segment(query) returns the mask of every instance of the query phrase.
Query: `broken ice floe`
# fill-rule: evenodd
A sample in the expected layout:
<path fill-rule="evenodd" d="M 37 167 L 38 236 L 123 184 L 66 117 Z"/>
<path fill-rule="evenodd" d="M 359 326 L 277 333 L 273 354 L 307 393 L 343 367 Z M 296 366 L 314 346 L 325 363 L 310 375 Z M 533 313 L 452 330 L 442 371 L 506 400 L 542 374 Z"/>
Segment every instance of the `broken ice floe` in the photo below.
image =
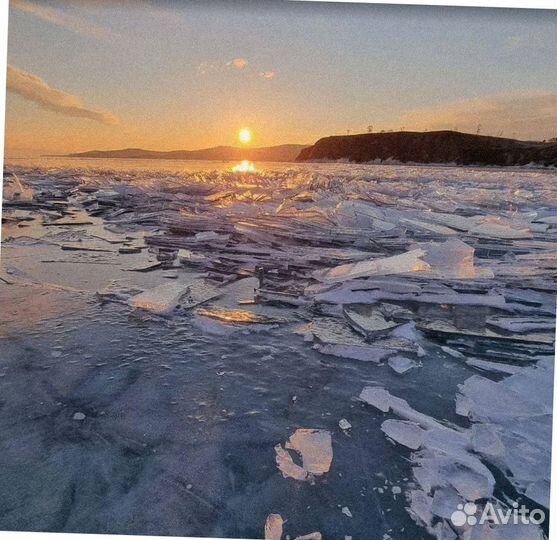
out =
<path fill-rule="evenodd" d="M 481 371 L 503 374 L 511 375 L 517 373 L 522 369 L 518 366 L 509 365 L 502 362 L 492 362 L 475 358 L 470 358 L 466 360 L 466 364 Z"/>
<path fill-rule="evenodd" d="M 305 336 L 306 340 L 315 341 L 314 348 L 324 354 L 368 362 L 378 363 L 400 350 L 417 351 L 417 347 L 414 343 L 403 338 L 386 338 L 369 343 L 362 337 L 341 321 L 331 318 L 321 318 L 298 329 L 297 332 Z"/>
<path fill-rule="evenodd" d="M 335 318 L 320 318 L 307 324 L 300 326 L 296 331 L 308 341 L 315 339 L 325 344 L 336 344 L 360 346 L 365 344 L 363 338 L 356 333 L 347 325 Z"/>
<path fill-rule="evenodd" d="M 416 465 L 414 469 L 414 476 L 426 494 L 434 494 L 439 488 L 452 489 L 464 500 L 474 501 L 490 497 L 493 493 L 495 479 L 489 469 L 472 453 L 469 436 L 466 432 L 442 425 L 437 421 L 415 410 L 405 401 L 378 387 L 366 387 L 360 395 L 360 399 L 385 412 L 392 412 L 405 420 L 401 421 L 388 420 L 383 423 L 382 429 L 391 439 L 411 449 L 421 451 L 413 455 L 413 460 Z"/>
<path fill-rule="evenodd" d="M 185 309 L 189 309 L 216 297 L 220 294 L 215 287 L 200 280 L 195 280 L 188 283 L 166 283 L 143 292 L 130 298 L 129 305 L 132 307 L 148 311 L 160 315 L 166 315 L 172 312 L 179 306 Z"/>
<path fill-rule="evenodd" d="M 280 514 L 270 514 L 266 519 L 264 531 L 265 536 L 265 540 L 282 540 L 283 534 L 283 528 L 285 521 Z M 322 540 L 322 535 L 318 532 L 314 532 L 309 534 L 301 536 L 296 536 L 293 540 Z M 286 538 L 290 538 L 287 534 Z"/>
<path fill-rule="evenodd" d="M 477 448 L 479 452 L 501 469 L 509 469 L 512 474 L 511 481 L 520 492 L 526 493 L 528 497 L 547 508 L 549 504 L 549 488 L 548 475 L 551 459 L 551 436 L 553 363 L 550 359 L 539 361 L 536 367 L 523 368 L 507 378 L 497 382 L 478 376 L 471 377 L 461 386 L 457 401 L 457 412 L 468 417 L 475 422 L 497 434 L 497 440 L 489 445 L 481 445 L 489 448 L 488 452 L 482 452 L 482 447 Z M 493 450 L 494 445 L 501 450 L 494 455 Z"/>
<path fill-rule="evenodd" d="M 376 306 L 370 305 L 356 305 L 345 306 L 343 312 L 349 323 L 356 331 L 360 333 L 366 338 L 386 333 L 400 324 L 391 320 L 387 320 L 383 314 Z"/>
<path fill-rule="evenodd" d="M 174 310 L 178 305 L 181 299 L 188 292 L 188 286 L 183 284 L 172 284 L 163 284 L 134 296 L 129 301 L 129 306 L 152 312 L 159 315 L 167 314 Z"/>
<path fill-rule="evenodd" d="M 267 518 L 265 523 L 264 532 L 265 536 L 265 540 L 281 540 L 282 538 L 284 521 L 280 514 L 270 514 Z"/>
<path fill-rule="evenodd" d="M 346 432 L 352 428 L 352 426 L 348 420 L 343 418 L 339 421 L 339 423 L 338 424 L 341 429 Z"/>
<path fill-rule="evenodd" d="M 555 320 L 548 317 L 520 317 L 498 316 L 494 316 L 487 319 L 487 324 L 492 327 L 512 333 L 524 333 L 536 331 L 544 331 L 553 334 L 555 329 Z"/>
<path fill-rule="evenodd" d="M 143 292 L 141 289 L 124 286 L 120 283 L 116 281 L 113 281 L 105 287 L 96 291 L 96 297 L 102 302 L 114 302 L 127 304 L 131 297 L 138 295 Z"/>
<path fill-rule="evenodd" d="M 302 481 L 312 481 L 314 477 L 323 475 L 329 471 L 332 463 L 333 455 L 331 436 L 328 431 L 315 429 L 298 429 L 283 446 L 279 444 L 275 446 L 276 458 L 277 465 L 284 477 L 291 478 Z M 295 452 L 301 457 L 302 466 L 294 462 L 291 452 Z"/>
<path fill-rule="evenodd" d="M 549 504 L 549 483 L 546 476 L 550 465 L 551 407 L 540 405 L 534 397 L 538 395 L 532 388 L 543 388 L 543 392 L 550 394 L 552 386 L 552 363 L 540 362 L 537 368 L 526 368 L 497 383 L 477 376 L 471 377 L 462 385 L 456 410 L 476 422 L 467 430 L 452 428 L 416 411 L 405 401 L 392 395 L 381 387 L 366 387 L 360 395 L 360 399 L 384 412 L 392 412 L 404 420 L 387 419 L 383 422 L 382 429 L 390 439 L 414 451 L 412 459 L 415 464 L 414 475 L 422 491 L 409 491 L 410 512 L 435 535 L 434 517 L 449 519 L 456 505 L 467 501 L 490 500 L 494 495 L 495 479 L 490 470 L 478 459 L 478 455 L 502 471 L 509 470 L 512 474 L 510 479 L 517 489 L 536 502 L 547 508 Z M 539 529 L 528 530 L 532 538 L 541 538 Z M 541 403 L 552 403 L 542 397 Z M 502 534 L 498 528 L 496 535 Z"/>
<path fill-rule="evenodd" d="M 400 375 L 402 375 L 406 373 L 412 369 L 419 367 L 419 364 L 413 360 L 402 356 L 395 356 L 388 359 L 388 364 L 394 371 Z"/>
<path fill-rule="evenodd" d="M 413 450 L 417 450 L 422 446 L 424 438 L 424 433 L 422 428 L 415 423 L 406 421 L 392 420 L 387 420 L 382 424 L 381 428 L 388 437 L 397 442 Z"/>

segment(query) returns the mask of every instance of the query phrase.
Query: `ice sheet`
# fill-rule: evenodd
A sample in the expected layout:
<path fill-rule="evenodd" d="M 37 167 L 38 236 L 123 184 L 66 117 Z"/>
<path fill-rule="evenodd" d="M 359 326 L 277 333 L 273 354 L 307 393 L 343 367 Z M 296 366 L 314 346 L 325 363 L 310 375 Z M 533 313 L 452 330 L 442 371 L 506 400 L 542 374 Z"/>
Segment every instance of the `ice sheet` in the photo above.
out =
<path fill-rule="evenodd" d="M 0 527 L 27 520 L 34 528 L 59 527 L 49 516 L 67 516 L 67 527 L 77 531 L 97 530 L 99 521 L 111 532 L 204 536 L 258 537 L 269 514 L 285 516 L 283 537 L 320 529 L 326 538 L 346 537 L 419 538 L 428 533 L 446 540 L 484 535 L 507 540 L 504 531 L 453 530 L 446 517 L 454 502 L 524 494 L 537 504 L 547 505 L 552 366 L 555 295 L 556 184 L 552 172 L 538 170 L 333 164 L 263 166 L 249 175 L 236 174 L 226 165 L 194 172 L 186 163 L 170 171 L 135 169 L 128 163 L 125 169 L 8 166 L 3 231 L 0 297 L 9 308 L 3 325 L 0 421 L 2 466 L 14 488 L 0 503 L 10 511 L 0 515 Z M 300 427 L 309 425 L 329 434 L 335 458 L 326 474 L 309 473 L 300 452 L 276 443 Z M 166 317 L 150 317 L 126 304 L 141 293 Z M 361 395 L 376 408 L 351 400 L 364 386 L 374 385 Z M 57 483 L 28 483 L 33 478 L 57 477 Z M 95 488 L 101 484 L 110 487 L 101 498 Z M 77 494 L 67 512 L 66 493 Z M 536 538 L 538 528 L 521 532 Z M 276 471 L 274 456 L 285 470 Z"/>

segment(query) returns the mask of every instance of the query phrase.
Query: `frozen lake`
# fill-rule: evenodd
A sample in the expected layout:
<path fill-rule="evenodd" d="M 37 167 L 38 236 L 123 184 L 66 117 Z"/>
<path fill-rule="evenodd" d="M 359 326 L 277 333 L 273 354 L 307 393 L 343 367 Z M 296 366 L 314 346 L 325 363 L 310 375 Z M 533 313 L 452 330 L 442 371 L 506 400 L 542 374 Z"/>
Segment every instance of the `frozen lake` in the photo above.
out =
<path fill-rule="evenodd" d="M 514 539 L 508 526 L 460 526 L 449 519 L 459 504 L 470 502 L 507 509 L 515 502 L 547 511 L 549 491 L 555 302 L 557 182 L 555 172 L 543 170 L 387 165 L 315 164 L 256 164 L 256 173 L 234 174 L 231 163 L 40 159 L 9 162 L 5 168 L 0 285 L 0 454 L 0 530 L 264 538 L 267 516 L 279 514 L 291 539 L 318 531 L 326 539 Z M 286 443 L 299 430 L 317 430 L 319 443 L 297 452 Z M 547 535 L 547 524 L 514 527 L 515 538 L 538 539 Z"/>

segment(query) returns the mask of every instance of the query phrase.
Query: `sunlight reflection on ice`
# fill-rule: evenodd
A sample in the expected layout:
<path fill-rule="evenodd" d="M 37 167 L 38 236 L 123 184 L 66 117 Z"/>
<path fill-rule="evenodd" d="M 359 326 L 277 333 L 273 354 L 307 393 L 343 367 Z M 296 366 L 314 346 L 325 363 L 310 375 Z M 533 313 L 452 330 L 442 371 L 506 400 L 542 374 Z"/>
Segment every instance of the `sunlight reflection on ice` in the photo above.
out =
<path fill-rule="evenodd" d="M 244 160 L 239 164 L 237 165 L 232 168 L 232 171 L 238 173 L 252 173 L 256 172 L 256 168 L 254 163 L 250 161 L 246 160 Z"/>

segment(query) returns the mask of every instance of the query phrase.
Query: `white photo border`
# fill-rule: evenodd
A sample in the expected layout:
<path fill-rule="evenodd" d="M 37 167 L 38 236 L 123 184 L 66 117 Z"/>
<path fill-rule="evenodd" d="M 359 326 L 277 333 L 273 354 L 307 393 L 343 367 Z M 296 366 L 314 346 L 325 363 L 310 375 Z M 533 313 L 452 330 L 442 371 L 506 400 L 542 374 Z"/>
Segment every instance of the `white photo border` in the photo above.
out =
<path fill-rule="evenodd" d="M 365 0 L 289 0 L 292 1 L 354 3 L 447 6 L 498 8 L 545 9 L 557 11 L 557 0 L 430 0 L 423 2 L 416 0 L 377 0 L 373 1 Z M 172 537 L 87 534 L 23 532 L 0 531 L 0 540 L 172 540 Z M 9 0 L 0 0 L 0 146 L 0 159 L 3 165 L 4 159 L 5 116 L 8 27 Z M 557 516 L 557 444 L 557 416 L 553 414 L 553 427 L 551 493 L 550 511 L 552 516 Z M 557 538 L 557 517 L 550 521 L 549 538 Z M 554 395 L 553 404 L 557 403 L 557 377 L 554 379 Z M 195 540 L 190 537 L 179 537 L 183 540 Z M 0 196 L 1 198 L 3 181 L 0 185 Z M 1 217 L 1 203 L 0 205 L 0 219 Z M 205 540 L 218 540 L 206 538 Z"/>

